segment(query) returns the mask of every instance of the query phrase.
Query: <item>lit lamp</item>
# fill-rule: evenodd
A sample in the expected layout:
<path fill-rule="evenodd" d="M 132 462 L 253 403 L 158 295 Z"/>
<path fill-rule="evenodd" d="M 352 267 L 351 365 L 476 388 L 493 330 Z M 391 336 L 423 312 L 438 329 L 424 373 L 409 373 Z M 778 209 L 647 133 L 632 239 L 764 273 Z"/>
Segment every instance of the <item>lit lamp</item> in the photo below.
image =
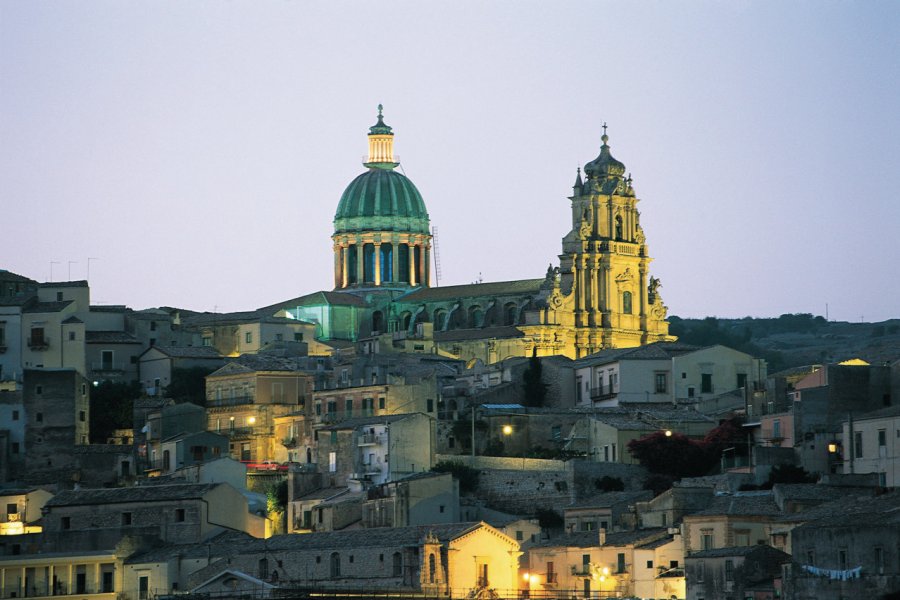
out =
<path fill-rule="evenodd" d="M 667 429 L 666 431 L 665 429 L 665 436 L 667 437 L 671 437 L 672 435 L 672 431 Z"/>
<path fill-rule="evenodd" d="M 256 417 L 254 416 L 250 416 L 248 419 L 248 423 L 251 425 L 255 424 L 256 420 Z"/>
<path fill-rule="evenodd" d="M 832 454 L 836 453 L 838 449 L 838 446 L 836 442 L 832 442 L 828 444 L 828 452 Z"/>
<path fill-rule="evenodd" d="M 502 431 L 504 435 L 508 435 L 507 436 L 512 434 L 513 430 L 512 426 L 508 424 L 507 424 L 502 427 Z"/>

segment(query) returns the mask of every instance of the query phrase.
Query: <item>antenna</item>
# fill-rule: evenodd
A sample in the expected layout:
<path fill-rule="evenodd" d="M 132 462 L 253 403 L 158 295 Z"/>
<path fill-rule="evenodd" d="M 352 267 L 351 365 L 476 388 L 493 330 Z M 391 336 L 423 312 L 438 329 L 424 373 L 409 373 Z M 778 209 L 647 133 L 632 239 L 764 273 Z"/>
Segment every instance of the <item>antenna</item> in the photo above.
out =
<path fill-rule="evenodd" d="M 441 267 L 439 255 L 438 236 L 438 230 L 436 226 L 432 226 L 432 239 L 434 263 L 435 287 L 439 287 L 439 284 L 441 276 Z"/>

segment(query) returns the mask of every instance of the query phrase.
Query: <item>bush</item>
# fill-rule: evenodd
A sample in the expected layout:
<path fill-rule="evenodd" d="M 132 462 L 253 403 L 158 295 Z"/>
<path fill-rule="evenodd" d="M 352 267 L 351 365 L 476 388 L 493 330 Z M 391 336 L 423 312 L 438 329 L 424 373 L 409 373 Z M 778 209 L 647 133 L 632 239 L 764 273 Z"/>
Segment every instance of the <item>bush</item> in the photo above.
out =
<path fill-rule="evenodd" d="M 620 478 L 608 476 L 604 476 L 595 480 L 595 485 L 599 490 L 604 492 L 621 491 L 625 490 L 624 482 Z"/>
<path fill-rule="evenodd" d="M 431 472 L 451 473 L 453 477 L 459 481 L 460 489 L 460 493 L 473 493 L 477 488 L 480 471 L 458 461 L 447 460 L 439 462 L 432 467 Z"/>

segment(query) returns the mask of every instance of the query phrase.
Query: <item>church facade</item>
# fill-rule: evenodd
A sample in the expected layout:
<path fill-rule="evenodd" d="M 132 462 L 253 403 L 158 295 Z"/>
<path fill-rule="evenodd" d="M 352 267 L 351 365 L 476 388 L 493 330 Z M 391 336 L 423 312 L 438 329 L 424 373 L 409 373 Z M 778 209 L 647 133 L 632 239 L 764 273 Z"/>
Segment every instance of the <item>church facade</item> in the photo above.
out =
<path fill-rule="evenodd" d="M 316 323 L 321 339 L 356 341 L 372 338 L 387 346 L 399 340 L 427 339 L 428 344 L 414 345 L 443 355 L 492 363 L 514 356 L 541 356 L 562 355 L 575 359 L 609 348 L 634 346 L 675 339 L 668 334 L 667 311 L 659 293 L 660 281 L 649 274 L 650 258 L 637 207 L 638 200 L 624 165 L 611 156 L 605 124 L 599 156 L 579 170 L 571 196 L 572 228 L 563 238 L 558 267 L 550 266 L 541 278 L 431 288 L 431 233 L 429 216 L 420 192 L 408 178 L 395 170 L 392 128 L 385 124 L 380 105 L 377 122 L 368 130 L 369 152 L 365 172 L 354 179 L 341 196 L 334 220 L 334 290 L 307 295 L 275 305 L 286 316 Z"/>

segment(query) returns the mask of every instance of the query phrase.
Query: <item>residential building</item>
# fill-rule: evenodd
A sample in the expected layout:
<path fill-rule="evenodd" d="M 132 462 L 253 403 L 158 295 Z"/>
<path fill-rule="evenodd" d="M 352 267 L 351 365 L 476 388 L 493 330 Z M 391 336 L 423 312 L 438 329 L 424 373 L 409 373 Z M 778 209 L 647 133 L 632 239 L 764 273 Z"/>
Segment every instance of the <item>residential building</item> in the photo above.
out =
<path fill-rule="evenodd" d="M 40 533 L 41 529 L 40 521 L 42 516 L 42 509 L 44 505 L 54 494 L 39 488 L 28 488 L 26 489 L 0 489 L 0 535 L 19 535 L 29 533 Z"/>
<path fill-rule="evenodd" d="M 855 416 L 842 423 L 842 443 L 835 443 L 834 452 L 829 451 L 844 473 L 878 473 L 880 486 L 893 488 L 900 487 L 900 404 Z"/>
<path fill-rule="evenodd" d="M 314 344 L 316 330 L 314 324 L 303 320 L 274 315 L 274 311 L 263 309 L 256 311 L 220 314 L 218 313 L 183 313 L 179 319 L 181 328 L 198 336 L 203 347 L 212 347 L 223 356 L 235 357 L 245 354 L 254 354 L 269 346 L 293 342 L 300 344 Z"/>
<path fill-rule="evenodd" d="M 639 527 L 671 527 L 679 525 L 685 515 L 692 514 L 705 509 L 710 505 L 715 493 L 712 486 L 696 486 L 686 482 L 676 482 L 672 487 L 661 494 L 649 500 L 635 502 L 635 509 L 637 516 L 637 523 Z"/>
<path fill-rule="evenodd" d="M 430 470 L 434 463 L 435 431 L 435 420 L 427 414 L 412 413 L 377 417 L 363 417 L 344 420 L 337 424 L 325 426 L 318 429 L 317 459 L 318 469 L 330 486 L 340 486 L 352 483 L 365 486 L 381 484 L 409 475 Z"/>
<path fill-rule="evenodd" d="M 366 527 L 400 527 L 460 522 L 459 485 L 450 473 L 423 472 L 411 475 L 368 488 L 362 507 L 362 524 Z"/>
<path fill-rule="evenodd" d="M 722 598 L 750 598 L 761 600 L 774 600 L 783 597 L 782 566 L 790 563 L 791 559 L 790 555 L 764 544 L 730 547 L 712 549 L 696 552 L 685 557 L 686 595 L 687 600 L 704 600 Z"/>
<path fill-rule="evenodd" d="M 717 494 L 707 508 L 683 516 L 682 533 L 684 537 L 685 554 L 689 555 L 700 551 L 739 546 L 749 546 L 768 543 L 770 526 L 783 514 L 775 501 L 773 493 L 769 491 L 752 491 Z"/>
<path fill-rule="evenodd" d="M 35 598 L 59 596 L 75 596 L 87 600 L 116 600 L 122 597 L 122 561 L 114 550 L 97 551 L 67 552 L 40 554 L 0 556 L 0 598 Z"/>
<path fill-rule="evenodd" d="M 284 455 L 284 438 L 275 438 L 276 419 L 295 412 L 308 410 L 312 397 L 314 385 L 314 375 L 299 370 L 293 361 L 270 356 L 256 355 L 245 355 L 237 361 L 231 362 L 206 377 L 206 399 L 207 429 L 229 437 L 232 457 L 245 461 L 259 462 L 276 460 Z M 295 444 L 309 444 L 308 439 L 295 440 Z"/>
<path fill-rule="evenodd" d="M 563 514 L 565 525 L 565 530 L 570 533 L 605 530 L 609 532 L 634 528 L 636 524 L 634 519 L 636 503 L 650 500 L 653 496 L 652 492 L 646 490 L 634 491 L 610 492 L 599 494 L 564 507 Z"/>
<path fill-rule="evenodd" d="M 173 373 L 180 369 L 204 369 L 212 372 L 225 364 L 225 359 L 215 348 L 207 347 L 152 346 L 147 349 L 138 357 L 140 380 L 146 394 L 152 396 L 163 396 L 166 388 L 171 384 L 173 379 Z"/>
<path fill-rule="evenodd" d="M 60 483 L 69 485 L 78 479 L 73 447 L 89 444 L 90 382 L 78 371 L 72 368 L 54 369 L 25 369 L 23 384 L 23 397 L 25 432 L 24 450 L 25 454 L 24 469 L 20 476 L 24 482 L 37 484 Z"/>
<path fill-rule="evenodd" d="M 26 416 L 22 390 L 9 389 L 0 390 L 0 482 L 18 479 L 25 468 L 25 442 Z M 17 387 L 13 381 L 12 388 Z"/>
<path fill-rule="evenodd" d="M 529 595 L 540 596 L 597 598 L 622 597 L 667 597 L 673 595 L 683 597 L 683 574 L 679 571 L 671 572 L 682 564 L 683 553 L 679 537 L 668 534 L 666 529 L 643 529 L 611 533 L 601 530 L 574 533 L 538 542 L 529 547 L 528 568 Z"/>
<path fill-rule="evenodd" d="M 159 458 L 150 465 L 151 470 L 159 474 L 168 474 L 187 467 L 228 456 L 229 450 L 229 440 L 227 436 L 208 431 L 182 433 L 160 440 L 159 451 L 153 452 Z"/>
<path fill-rule="evenodd" d="M 44 540 L 46 551 L 77 551 L 115 548 L 124 536 L 139 536 L 171 543 L 202 543 L 224 531 L 239 531 L 258 537 L 266 536 L 265 518 L 249 513 L 247 500 L 241 492 L 226 483 L 211 484 L 176 484 L 150 485 L 122 488 L 69 490 L 61 492 L 45 503 Z"/>

